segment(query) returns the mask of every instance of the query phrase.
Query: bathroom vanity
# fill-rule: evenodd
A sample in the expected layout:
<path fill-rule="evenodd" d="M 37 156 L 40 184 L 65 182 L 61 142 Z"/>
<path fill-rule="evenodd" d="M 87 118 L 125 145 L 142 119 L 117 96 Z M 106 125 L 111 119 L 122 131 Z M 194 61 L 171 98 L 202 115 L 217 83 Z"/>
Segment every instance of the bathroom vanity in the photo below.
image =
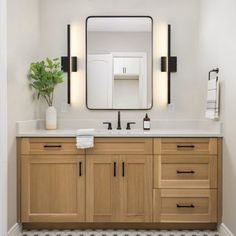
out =
<path fill-rule="evenodd" d="M 209 136 L 200 137 L 190 136 L 173 137 L 169 134 L 162 137 L 149 133 L 138 136 L 131 137 L 124 135 L 96 135 L 94 148 L 83 150 L 76 148 L 75 137 L 63 137 L 63 131 L 60 135 L 52 137 L 40 134 L 18 137 L 18 219 L 26 228 L 43 227 L 52 225 L 61 228 L 73 227 L 78 228 L 92 227 L 107 228 L 111 227 L 116 228 L 124 227 L 128 228 L 133 226 L 143 228 L 180 228 L 184 229 L 197 228 L 215 228 L 217 224 L 221 222 L 221 137 Z"/>

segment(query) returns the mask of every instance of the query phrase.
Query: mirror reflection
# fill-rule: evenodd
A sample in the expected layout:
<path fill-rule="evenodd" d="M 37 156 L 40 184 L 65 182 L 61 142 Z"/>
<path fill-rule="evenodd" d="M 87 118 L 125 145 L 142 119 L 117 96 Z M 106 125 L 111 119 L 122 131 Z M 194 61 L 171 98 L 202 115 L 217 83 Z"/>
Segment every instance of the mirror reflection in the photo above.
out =
<path fill-rule="evenodd" d="M 87 75 L 87 101 L 86 101 L 88 109 L 150 109 L 152 105 L 152 19 L 149 17 L 89 17 L 87 20 Z"/>

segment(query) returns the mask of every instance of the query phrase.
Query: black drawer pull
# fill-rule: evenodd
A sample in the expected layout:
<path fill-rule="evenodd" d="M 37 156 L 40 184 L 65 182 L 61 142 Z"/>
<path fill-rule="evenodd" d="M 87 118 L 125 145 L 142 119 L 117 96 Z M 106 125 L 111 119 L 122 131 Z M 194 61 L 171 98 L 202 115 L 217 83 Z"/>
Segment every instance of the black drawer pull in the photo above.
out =
<path fill-rule="evenodd" d="M 61 145 L 44 145 L 44 148 L 61 148 L 63 146 Z"/>
<path fill-rule="evenodd" d="M 193 204 L 189 205 L 183 205 L 177 204 L 176 207 L 179 208 L 195 208 L 195 206 Z"/>
<path fill-rule="evenodd" d="M 196 172 L 191 170 L 192 171 L 181 171 L 177 170 L 177 174 L 194 174 Z"/>
<path fill-rule="evenodd" d="M 82 162 L 79 162 L 79 176 L 82 176 Z"/>
<path fill-rule="evenodd" d="M 116 162 L 114 162 L 114 177 L 116 177 Z"/>
<path fill-rule="evenodd" d="M 126 163 L 122 162 L 122 177 L 126 176 L 125 175 L 125 164 Z"/>
<path fill-rule="evenodd" d="M 195 148 L 195 145 L 177 145 L 177 148 Z"/>

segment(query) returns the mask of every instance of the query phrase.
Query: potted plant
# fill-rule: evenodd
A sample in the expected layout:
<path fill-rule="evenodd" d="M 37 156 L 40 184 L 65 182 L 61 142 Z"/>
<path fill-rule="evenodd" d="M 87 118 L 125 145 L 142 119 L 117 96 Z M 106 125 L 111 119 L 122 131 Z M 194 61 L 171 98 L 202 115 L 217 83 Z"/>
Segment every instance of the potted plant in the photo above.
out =
<path fill-rule="evenodd" d="M 53 99 L 55 86 L 63 82 L 63 74 L 59 60 L 59 58 L 51 59 L 47 58 L 44 60 L 39 62 L 35 62 L 31 63 L 30 68 L 29 77 L 30 81 L 30 85 L 34 88 L 37 94 L 37 96 L 38 100 L 41 96 L 47 102 L 48 106 L 47 110 L 46 111 L 46 129 L 52 130 L 57 128 L 57 113 L 55 108 L 53 105 Z"/>

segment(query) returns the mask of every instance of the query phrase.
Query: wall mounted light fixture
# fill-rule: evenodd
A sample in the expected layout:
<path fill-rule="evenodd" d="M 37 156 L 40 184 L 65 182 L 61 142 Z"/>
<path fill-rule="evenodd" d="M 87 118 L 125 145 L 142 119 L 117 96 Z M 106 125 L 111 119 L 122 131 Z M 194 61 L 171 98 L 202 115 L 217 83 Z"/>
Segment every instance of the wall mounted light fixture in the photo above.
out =
<path fill-rule="evenodd" d="M 71 29 L 70 25 L 67 25 L 67 56 L 62 56 L 61 59 L 61 64 L 63 72 L 67 73 L 67 103 L 70 104 L 71 104 L 71 72 L 77 72 L 77 57 L 71 57 Z"/>
<path fill-rule="evenodd" d="M 171 56 L 171 26 L 169 23 L 168 28 L 168 48 L 167 57 L 161 57 L 161 72 L 167 72 L 168 78 L 167 95 L 168 93 L 168 104 L 172 103 L 171 102 L 171 73 L 173 73 L 177 72 L 177 57 L 175 56 Z"/>

